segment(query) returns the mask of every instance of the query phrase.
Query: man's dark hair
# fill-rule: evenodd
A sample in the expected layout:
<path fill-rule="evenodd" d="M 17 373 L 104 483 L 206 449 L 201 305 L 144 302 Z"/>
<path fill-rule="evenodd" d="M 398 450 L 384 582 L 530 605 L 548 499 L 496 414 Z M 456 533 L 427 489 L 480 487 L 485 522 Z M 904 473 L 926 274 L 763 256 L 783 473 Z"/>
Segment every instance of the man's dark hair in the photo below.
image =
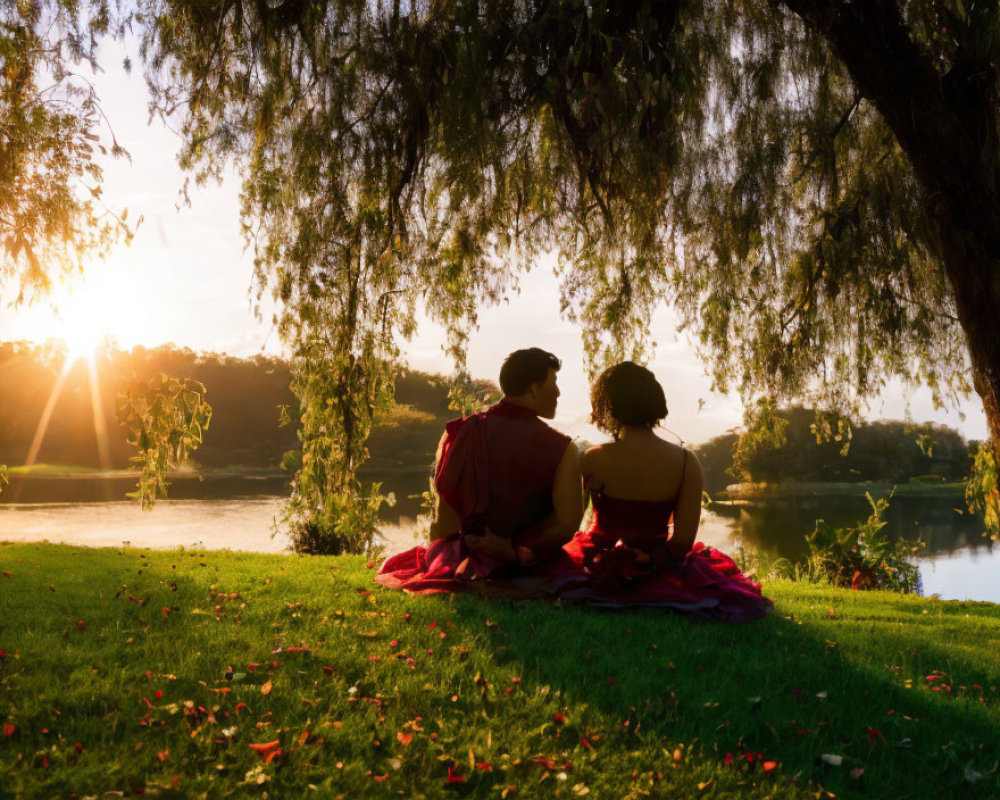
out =
<path fill-rule="evenodd" d="M 651 371 L 630 361 L 624 361 L 604 371 L 593 384 L 591 392 L 592 422 L 599 428 L 615 436 L 622 425 L 652 428 L 667 415 L 667 406 L 663 389 Z"/>
<path fill-rule="evenodd" d="M 555 355 L 539 348 L 529 348 L 512 352 L 503 362 L 499 375 L 499 383 L 504 395 L 515 397 L 526 393 L 532 385 L 546 382 L 550 368 L 556 371 L 560 369 L 561 363 Z"/>

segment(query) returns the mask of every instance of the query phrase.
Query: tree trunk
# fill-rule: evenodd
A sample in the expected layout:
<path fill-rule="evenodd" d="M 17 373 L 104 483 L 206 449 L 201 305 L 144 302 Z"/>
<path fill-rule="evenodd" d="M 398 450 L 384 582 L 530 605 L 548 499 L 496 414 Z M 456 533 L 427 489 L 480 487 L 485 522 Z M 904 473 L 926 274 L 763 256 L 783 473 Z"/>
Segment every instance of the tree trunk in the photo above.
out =
<path fill-rule="evenodd" d="M 827 40 L 844 64 L 862 95 L 878 109 L 910 160 L 923 191 L 928 217 L 937 223 L 937 241 L 933 243 L 951 284 L 960 323 L 966 336 L 975 390 L 982 399 L 995 460 L 1000 464 L 1000 202 L 997 116 L 992 105 L 996 68 L 987 61 L 964 60 L 965 51 L 961 47 L 948 74 L 942 75 L 911 38 L 895 1 L 845 2 L 841 0 L 784 0 L 788 7 Z"/>

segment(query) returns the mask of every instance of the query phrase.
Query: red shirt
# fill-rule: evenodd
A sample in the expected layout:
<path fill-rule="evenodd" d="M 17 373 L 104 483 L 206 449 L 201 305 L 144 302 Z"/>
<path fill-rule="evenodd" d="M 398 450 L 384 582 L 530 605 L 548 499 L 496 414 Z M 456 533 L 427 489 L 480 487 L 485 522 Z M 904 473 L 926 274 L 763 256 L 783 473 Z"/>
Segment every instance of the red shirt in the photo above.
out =
<path fill-rule="evenodd" d="M 484 524 L 497 535 L 509 537 L 539 522 L 553 512 L 552 491 L 556 470 L 571 440 L 542 421 L 534 411 L 506 401 L 502 401 L 483 412 L 449 422 L 435 476 L 435 485 L 439 494 L 456 512 L 462 521 L 462 533 L 480 533 Z"/>

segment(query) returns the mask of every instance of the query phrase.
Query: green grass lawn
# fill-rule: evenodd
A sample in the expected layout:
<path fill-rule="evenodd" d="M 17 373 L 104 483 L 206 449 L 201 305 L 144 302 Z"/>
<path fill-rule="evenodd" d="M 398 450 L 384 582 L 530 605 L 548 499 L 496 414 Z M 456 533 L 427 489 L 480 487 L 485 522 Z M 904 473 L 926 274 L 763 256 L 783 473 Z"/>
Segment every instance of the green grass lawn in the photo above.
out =
<path fill-rule="evenodd" d="M 485 601 L 466 595 L 416 598 L 376 586 L 363 558 L 291 557 L 222 552 L 102 550 L 46 545 L 0 544 L 0 798 L 99 797 L 110 791 L 162 797 L 408 797 L 571 798 L 998 797 L 1000 747 L 1000 607 L 782 583 L 764 587 L 777 606 L 766 620 L 736 628 L 655 611 L 613 612 L 541 602 Z"/>

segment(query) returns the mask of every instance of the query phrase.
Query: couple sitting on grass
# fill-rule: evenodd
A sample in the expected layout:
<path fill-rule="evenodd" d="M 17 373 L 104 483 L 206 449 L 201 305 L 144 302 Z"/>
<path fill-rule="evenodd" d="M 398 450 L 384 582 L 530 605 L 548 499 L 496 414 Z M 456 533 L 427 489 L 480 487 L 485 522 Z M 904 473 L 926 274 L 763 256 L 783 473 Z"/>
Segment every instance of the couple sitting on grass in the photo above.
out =
<path fill-rule="evenodd" d="M 429 547 L 417 547 L 386 560 L 376 580 L 383 585 L 419 593 L 474 590 L 496 596 L 554 595 L 613 607 L 646 606 L 666 607 L 733 622 L 744 622 L 763 616 L 770 605 L 756 584 L 747 579 L 728 556 L 695 542 L 700 517 L 703 477 L 695 455 L 657 436 L 653 429 L 667 414 L 664 392 L 651 371 L 627 361 L 606 370 L 592 387 L 593 422 L 614 439 L 580 454 L 572 440 L 541 420 L 554 418 L 559 392 L 557 384 L 558 358 L 535 347 L 514 352 L 505 361 L 498 376 L 504 398 L 486 411 L 449 422 L 441 442 L 434 474 L 438 500 Z M 588 529 L 580 531 L 584 492 L 589 492 L 593 509 Z"/>

